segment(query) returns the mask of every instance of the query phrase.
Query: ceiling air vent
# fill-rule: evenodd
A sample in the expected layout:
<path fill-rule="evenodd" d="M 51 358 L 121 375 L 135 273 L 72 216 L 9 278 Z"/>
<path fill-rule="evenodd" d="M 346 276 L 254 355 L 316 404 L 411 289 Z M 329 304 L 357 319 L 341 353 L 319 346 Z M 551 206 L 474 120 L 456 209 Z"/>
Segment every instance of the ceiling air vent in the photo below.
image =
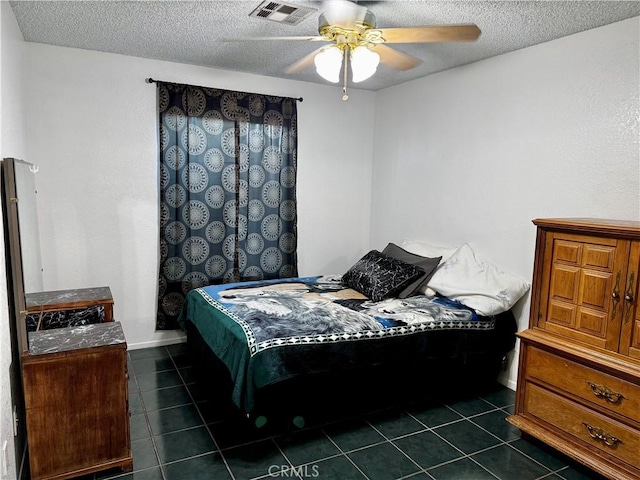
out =
<path fill-rule="evenodd" d="M 277 2 L 266 0 L 260 4 L 257 8 L 252 11 L 249 16 L 258 18 L 262 18 L 280 23 L 296 25 L 316 10 L 312 8 L 289 3 Z"/>

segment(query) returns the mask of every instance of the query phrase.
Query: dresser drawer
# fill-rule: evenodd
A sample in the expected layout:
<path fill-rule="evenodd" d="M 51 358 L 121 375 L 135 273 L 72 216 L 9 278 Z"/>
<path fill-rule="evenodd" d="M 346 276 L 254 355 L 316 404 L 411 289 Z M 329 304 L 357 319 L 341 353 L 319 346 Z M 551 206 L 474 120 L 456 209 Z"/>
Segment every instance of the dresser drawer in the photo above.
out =
<path fill-rule="evenodd" d="M 525 415 L 533 416 L 562 431 L 567 435 L 603 452 L 613 456 L 637 468 L 640 449 L 640 431 L 618 422 L 531 383 L 527 383 L 526 390 Z"/>
<path fill-rule="evenodd" d="M 633 384 L 594 369 L 566 359 L 535 347 L 529 347 L 527 351 L 526 369 L 528 378 L 534 378 L 574 395 L 602 406 L 636 421 L 640 423 L 640 385 Z"/>

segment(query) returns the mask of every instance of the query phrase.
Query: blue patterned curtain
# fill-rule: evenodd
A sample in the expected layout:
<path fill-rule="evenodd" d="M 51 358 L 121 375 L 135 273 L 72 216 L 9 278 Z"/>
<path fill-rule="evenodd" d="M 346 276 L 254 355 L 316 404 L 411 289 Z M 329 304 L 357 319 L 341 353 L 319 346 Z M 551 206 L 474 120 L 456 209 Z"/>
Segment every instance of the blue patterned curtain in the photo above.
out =
<path fill-rule="evenodd" d="M 176 319 L 181 309 L 185 295 L 191 289 L 210 284 L 297 276 L 296 188 L 297 116 L 296 99 L 158 82 L 157 86 L 159 110 L 160 238 L 159 295 L 157 329 L 177 329 Z"/>

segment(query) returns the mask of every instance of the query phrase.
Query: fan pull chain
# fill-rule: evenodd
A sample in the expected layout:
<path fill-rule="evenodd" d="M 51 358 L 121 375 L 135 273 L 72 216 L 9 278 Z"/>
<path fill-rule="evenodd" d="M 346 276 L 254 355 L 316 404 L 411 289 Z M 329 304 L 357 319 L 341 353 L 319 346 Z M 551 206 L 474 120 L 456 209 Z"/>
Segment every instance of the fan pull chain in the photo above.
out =
<path fill-rule="evenodd" d="M 342 99 L 343 101 L 347 101 L 349 97 L 347 94 L 347 90 L 348 70 L 348 64 L 349 48 L 346 48 L 343 56 L 344 60 L 344 73 L 343 94 Z"/>

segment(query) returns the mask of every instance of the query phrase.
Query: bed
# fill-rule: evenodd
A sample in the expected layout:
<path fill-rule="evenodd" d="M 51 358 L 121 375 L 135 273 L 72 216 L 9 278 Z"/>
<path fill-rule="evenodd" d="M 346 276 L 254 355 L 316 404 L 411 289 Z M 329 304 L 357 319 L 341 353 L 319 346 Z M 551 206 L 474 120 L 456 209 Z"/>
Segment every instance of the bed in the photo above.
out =
<path fill-rule="evenodd" d="M 273 408 L 292 412 L 308 401 L 322 408 L 338 403 L 345 406 L 354 395 L 380 399 L 386 394 L 394 398 L 406 395 L 399 390 L 421 391 L 450 388 L 444 384 L 464 385 L 495 381 L 506 355 L 514 347 L 516 322 L 509 308 L 494 314 L 485 315 L 457 300 L 455 295 L 427 295 L 423 293 L 440 262 L 440 257 L 407 256 L 403 249 L 389 251 L 389 246 L 383 252 L 371 251 L 343 276 L 317 276 L 215 285 L 194 289 L 187 296 L 179 321 L 187 333 L 188 349 L 194 355 L 206 382 L 217 391 L 225 390 L 239 411 L 254 416 Z"/>

